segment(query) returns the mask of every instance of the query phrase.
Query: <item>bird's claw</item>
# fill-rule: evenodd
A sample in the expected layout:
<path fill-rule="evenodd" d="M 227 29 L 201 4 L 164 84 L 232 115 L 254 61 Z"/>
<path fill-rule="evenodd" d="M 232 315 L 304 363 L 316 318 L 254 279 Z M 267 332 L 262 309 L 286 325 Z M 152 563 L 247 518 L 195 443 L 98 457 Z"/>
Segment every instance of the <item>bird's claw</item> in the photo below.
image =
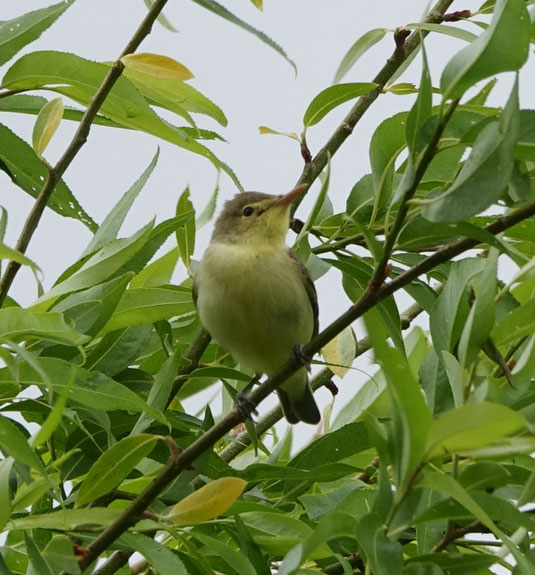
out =
<path fill-rule="evenodd" d="M 296 344 L 292 349 L 292 357 L 301 363 L 310 374 L 311 370 L 311 364 L 310 366 L 311 359 L 307 356 L 305 354 L 303 350 L 303 346 L 300 344 Z"/>
<path fill-rule="evenodd" d="M 248 419 L 256 423 L 253 418 L 253 414 L 258 416 L 258 412 L 254 403 L 243 393 L 237 393 L 235 400 L 235 405 L 237 410 L 241 417 L 244 421 Z"/>

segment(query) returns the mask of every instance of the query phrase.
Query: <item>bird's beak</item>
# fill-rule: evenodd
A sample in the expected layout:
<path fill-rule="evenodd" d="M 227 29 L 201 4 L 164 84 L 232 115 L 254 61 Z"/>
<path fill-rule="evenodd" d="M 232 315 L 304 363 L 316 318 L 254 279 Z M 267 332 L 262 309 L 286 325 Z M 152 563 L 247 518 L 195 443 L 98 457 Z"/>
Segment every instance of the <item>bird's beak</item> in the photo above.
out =
<path fill-rule="evenodd" d="M 288 193 L 280 197 L 274 202 L 273 206 L 286 206 L 290 204 L 308 188 L 308 184 L 301 184 L 293 189 Z"/>

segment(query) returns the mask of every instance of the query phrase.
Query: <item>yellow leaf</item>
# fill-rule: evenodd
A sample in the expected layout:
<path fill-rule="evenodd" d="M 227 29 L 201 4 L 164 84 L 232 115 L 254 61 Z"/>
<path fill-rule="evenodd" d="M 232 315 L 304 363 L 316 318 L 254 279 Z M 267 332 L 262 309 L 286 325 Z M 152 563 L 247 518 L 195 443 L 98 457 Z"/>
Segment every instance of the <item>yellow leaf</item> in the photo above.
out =
<path fill-rule="evenodd" d="M 356 339 L 352 329 L 348 327 L 326 345 L 322 350 L 322 355 L 325 361 L 329 366 L 333 373 L 341 378 L 344 377 L 355 359 L 356 347 Z"/>
<path fill-rule="evenodd" d="M 262 11 L 263 9 L 263 0 L 251 0 L 251 1 L 255 7 Z"/>
<path fill-rule="evenodd" d="M 121 60 L 125 67 L 130 69 L 147 75 L 165 79 L 184 81 L 194 77 L 190 70 L 172 58 L 162 55 L 147 53 L 139 53 L 135 54 L 129 54 L 122 57 Z"/>
<path fill-rule="evenodd" d="M 183 499 L 172 508 L 170 514 L 164 517 L 171 521 L 176 525 L 183 526 L 199 524 L 212 519 L 226 512 L 241 494 L 245 488 L 247 482 L 242 479 L 234 477 L 224 477 L 211 482 L 201 488 Z"/>
<path fill-rule="evenodd" d="M 33 147 L 37 155 L 41 158 L 43 153 L 56 130 L 63 116 L 64 108 L 63 103 L 61 98 L 56 98 L 46 103 L 41 109 L 38 115 L 33 129 L 32 142 Z"/>
<path fill-rule="evenodd" d="M 300 142 L 300 138 L 299 137 L 296 133 L 291 132 L 280 132 L 272 129 L 266 126 L 259 126 L 259 133 L 262 134 L 267 134 L 280 135 L 288 137 L 292 139 L 294 139 Z"/>

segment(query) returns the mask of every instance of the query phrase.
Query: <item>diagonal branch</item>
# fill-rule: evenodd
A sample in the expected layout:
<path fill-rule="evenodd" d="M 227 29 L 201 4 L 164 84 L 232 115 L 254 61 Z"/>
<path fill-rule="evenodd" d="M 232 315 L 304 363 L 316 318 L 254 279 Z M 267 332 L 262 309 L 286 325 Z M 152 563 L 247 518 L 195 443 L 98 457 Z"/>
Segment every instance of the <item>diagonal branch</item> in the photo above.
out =
<path fill-rule="evenodd" d="M 135 51 L 147 35 L 151 32 L 152 26 L 168 0 L 156 0 L 143 21 L 117 60 L 109 70 L 99 88 L 91 100 L 81 120 L 77 130 L 71 142 L 55 166 L 50 168 L 47 178 L 27 218 L 16 245 L 15 249 L 24 254 L 33 235 L 36 230 L 44 211 L 59 181 L 81 148 L 87 140 L 93 120 L 116 82 L 121 75 L 124 68 L 120 58 Z M 0 282 L 0 307 L 2 306 L 21 264 L 13 261 L 10 261 Z"/>
<path fill-rule="evenodd" d="M 180 453 L 173 455 L 157 476 L 126 510 L 87 547 L 86 552 L 79 565 L 82 571 L 94 561 L 128 529 L 136 524 L 153 500 L 157 498 L 177 476 L 195 462 L 198 457 L 226 435 L 235 426 L 243 420 L 237 409 L 233 409 L 230 413 Z M 463 238 L 442 248 L 432 255 L 377 289 L 367 289 L 359 300 L 308 344 L 303 347 L 304 355 L 311 357 L 344 329 L 363 315 L 375 305 L 437 266 L 477 246 L 479 241 L 471 238 Z M 255 407 L 303 365 L 298 358 L 292 357 L 248 397 Z M 535 215 L 535 201 L 499 218 L 484 228 L 488 232 L 495 235 L 530 217 Z"/>

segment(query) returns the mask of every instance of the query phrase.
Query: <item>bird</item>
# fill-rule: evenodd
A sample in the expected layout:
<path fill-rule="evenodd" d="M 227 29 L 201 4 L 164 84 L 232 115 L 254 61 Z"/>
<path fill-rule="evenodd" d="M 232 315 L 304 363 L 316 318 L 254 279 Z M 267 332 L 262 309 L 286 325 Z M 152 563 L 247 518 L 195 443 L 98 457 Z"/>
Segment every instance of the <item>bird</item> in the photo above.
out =
<path fill-rule="evenodd" d="M 193 297 L 201 323 L 215 341 L 230 354 L 239 365 L 257 374 L 255 381 L 263 374 L 270 375 L 285 363 L 318 333 L 318 311 L 317 294 L 312 280 L 305 266 L 293 250 L 288 247 L 285 240 L 290 221 L 290 208 L 295 199 L 300 196 L 307 186 L 301 185 L 284 195 L 273 195 L 257 192 L 242 192 L 226 202 L 215 224 L 211 240 L 194 274 Z M 277 388 L 278 398 L 287 421 L 292 424 L 302 421 L 309 424 L 319 424 L 321 416 L 310 386 L 306 367 L 302 367 Z"/>

